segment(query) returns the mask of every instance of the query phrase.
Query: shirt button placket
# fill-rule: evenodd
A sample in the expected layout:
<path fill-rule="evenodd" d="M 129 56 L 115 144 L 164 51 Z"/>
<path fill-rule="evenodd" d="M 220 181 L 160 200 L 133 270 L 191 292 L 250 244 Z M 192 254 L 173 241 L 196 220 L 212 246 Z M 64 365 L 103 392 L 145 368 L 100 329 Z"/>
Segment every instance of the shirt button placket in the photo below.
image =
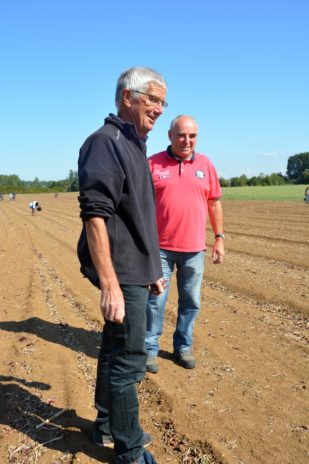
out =
<path fill-rule="evenodd" d="M 179 174 L 180 176 L 184 176 L 184 164 L 182 161 L 179 166 Z"/>

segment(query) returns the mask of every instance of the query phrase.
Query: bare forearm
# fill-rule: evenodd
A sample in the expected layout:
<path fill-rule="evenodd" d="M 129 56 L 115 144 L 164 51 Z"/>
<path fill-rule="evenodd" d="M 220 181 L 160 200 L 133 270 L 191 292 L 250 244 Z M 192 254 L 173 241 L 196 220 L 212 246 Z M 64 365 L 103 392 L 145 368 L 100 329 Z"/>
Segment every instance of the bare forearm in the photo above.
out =
<path fill-rule="evenodd" d="M 118 280 L 113 267 L 110 251 L 109 240 L 105 223 L 104 218 L 91 218 L 85 222 L 86 227 L 87 239 L 89 248 L 93 263 L 96 269 L 100 281 L 101 287 L 107 286 L 118 283 Z"/>
<path fill-rule="evenodd" d="M 220 200 L 210 200 L 208 206 L 208 210 L 210 222 L 215 235 L 219 233 L 223 233 L 224 231 L 224 225 L 223 212 L 222 205 Z"/>
<path fill-rule="evenodd" d="M 222 206 L 220 200 L 210 200 L 208 209 L 210 221 L 215 235 L 224 233 L 224 228 L 223 213 Z M 212 250 L 212 258 L 214 264 L 219 264 L 223 262 L 224 256 L 224 242 L 223 237 L 216 237 Z"/>
<path fill-rule="evenodd" d="M 86 228 L 88 244 L 93 262 L 98 274 L 101 290 L 101 295 L 100 308 L 104 319 L 117 323 L 122 323 L 125 315 L 125 307 L 123 295 L 113 265 L 110 252 L 109 240 L 104 219 L 100 218 L 90 218 L 86 223 Z"/>

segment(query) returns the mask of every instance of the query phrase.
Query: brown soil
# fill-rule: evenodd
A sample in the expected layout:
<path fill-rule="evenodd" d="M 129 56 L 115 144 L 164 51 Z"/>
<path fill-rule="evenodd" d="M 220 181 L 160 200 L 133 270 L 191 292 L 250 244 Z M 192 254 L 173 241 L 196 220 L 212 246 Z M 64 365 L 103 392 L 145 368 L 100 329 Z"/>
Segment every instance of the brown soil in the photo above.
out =
<path fill-rule="evenodd" d="M 197 369 L 186 370 L 173 363 L 171 353 L 177 306 L 177 297 L 174 281 L 168 304 L 160 357 L 160 372 L 155 375 L 148 374 L 139 389 L 142 426 L 156 437 L 151 449 L 159 463 L 295 464 L 307 463 L 309 447 L 308 393 L 309 233 L 309 207 L 300 203 L 276 202 L 224 202 L 226 230 L 226 259 L 222 266 L 211 265 L 210 252 L 206 257 L 206 270 L 202 293 L 202 305 L 194 334 L 194 352 L 197 359 Z M 28 204 L 33 198 L 26 195 L 18 195 L 15 202 L 1 201 L 0 206 L 1 323 L 0 354 L 1 369 L 0 462 L 24 464 L 45 463 L 112 463 L 112 452 L 96 449 L 89 439 L 94 416 L 93 397 L 98 349 L 102 324 L 98 306 L 99 292 L 80 276 L 76 252 L 76 244 L 81 226 L 76 198 L 74 194 L 61 194 L 56 198 L 52 195 L 38 195 L 34 198 L 43 204 L 43 211 L 32 218 Z M 59 416 L 44 424 L 44 420 L 61 411 Z M 210 246 L 213 234 L 209 231 Z"/>

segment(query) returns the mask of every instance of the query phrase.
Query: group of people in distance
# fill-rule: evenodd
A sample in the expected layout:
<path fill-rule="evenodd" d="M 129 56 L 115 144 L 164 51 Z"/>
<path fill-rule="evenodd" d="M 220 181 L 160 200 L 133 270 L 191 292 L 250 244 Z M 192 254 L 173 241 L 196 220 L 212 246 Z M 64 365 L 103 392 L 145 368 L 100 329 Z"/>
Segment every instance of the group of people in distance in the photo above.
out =
<path fill-rule="evenodd" d="M 80 150 L 78 169 L 80 190 L 79 201 L 83 226 L 78 245 L 78 253 L 82 273 L 101 291 L 100 308 L 104 322 L 101 346 L 98 359 L 95 404 L 97 415 L 93 429 L 93 442 L 100 447 L 114 448 L 115 464 L 155 464 L 155 459 L 146 449 L 153 439 L 140 425 L 136 384 L 143 379 L 145 372 L 157 373 L 159 369 L 158 354 L 171 275 L 175 266 L 179 299 L 177 320 L 173 340 L 173 354 L 175 363 L 187 369 L 195 368 L 196 362 L 192 349 L 192 331 L 200 306 L 200 294 L 204 265 L 206 223 L 208 215 L 215 235 L 212 250 L 212 260 L 214 264 L 222 263 L 224 255 L 224 235 L 220 185 L 215 168 L 209 159 L 195 150 L 198 134 L 198 125 L 192 116 L 182 115 L 173 118 L 168 131 L 169 144 L 167 148 L 147 159 L 146 152 L 147 136 L 167 106 L 166 98 L 167 88 L 164 78 L 152 68 L 134 67 L 123 72 L 118 79 L 115 99 L 117 114 L 110 114 L 106 117 L 104 125 L 86 139 Z"/>
<path fill-rule="evenodd" d="M 15 201 L 16 197 L 16 193 L 14 192 L 10 193 L 9 194 L 9 201 Z M 5 195 L 1 193 L 0 194 L 0 201 L 1 201 L 5 199 Z"/>
<path fill-rule="evenodd" d="M 31 211 L 31 214 L 32 216 L 36 214 L 36 212 L 38 212 L 42 210 L 42 208 L 41 204 L 37 201 L 32 201 L 29 203 L 29 207 Z M 14 201 L 16 198 L 16 193 L 14 192 L 9 194 L 9 199 L 10 201 Z M 4 195 L 0 193 L 0 201 L 5 199 Z"/>

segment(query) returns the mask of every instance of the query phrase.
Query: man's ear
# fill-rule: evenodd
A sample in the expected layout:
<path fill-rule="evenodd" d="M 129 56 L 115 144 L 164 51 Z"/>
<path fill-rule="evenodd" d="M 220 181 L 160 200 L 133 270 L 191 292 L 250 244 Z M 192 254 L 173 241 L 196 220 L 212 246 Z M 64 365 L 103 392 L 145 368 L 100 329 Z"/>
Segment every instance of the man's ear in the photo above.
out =
<path fill-rule="evenodd" d="M 132 105 L 132 98 L 131 91 L 128 89 L 124 89 L 123 92 L 122 96 L 123 96 L 122 100 L 124 105 L 127 107 L 131 107 Z"/>
<path fill-rule="evenodd" d="M 172 139 L 171 138 L 172 132 L 171 134 L 171 130 L 168 131 L 168 135 L 170 142 Z"/>

